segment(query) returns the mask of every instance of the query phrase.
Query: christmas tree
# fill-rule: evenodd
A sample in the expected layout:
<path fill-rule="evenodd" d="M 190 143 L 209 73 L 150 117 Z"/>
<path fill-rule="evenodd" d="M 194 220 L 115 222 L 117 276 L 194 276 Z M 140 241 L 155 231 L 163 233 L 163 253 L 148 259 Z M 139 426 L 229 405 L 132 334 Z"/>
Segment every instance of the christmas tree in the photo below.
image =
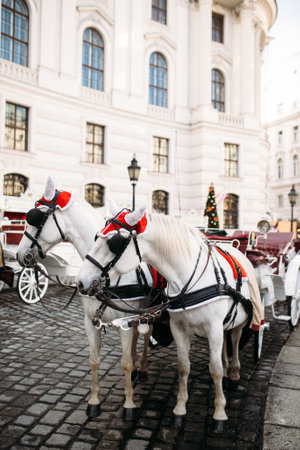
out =
<path fill-rule="evenodd" d="M 218 217 L 216 204 L 215 200 L 215 196 L 213 184 L 209 187 L 209 192 L 204 213 L 204 216 L 208 216 L 208 228 L 219 228 L 219 221 Z"/>

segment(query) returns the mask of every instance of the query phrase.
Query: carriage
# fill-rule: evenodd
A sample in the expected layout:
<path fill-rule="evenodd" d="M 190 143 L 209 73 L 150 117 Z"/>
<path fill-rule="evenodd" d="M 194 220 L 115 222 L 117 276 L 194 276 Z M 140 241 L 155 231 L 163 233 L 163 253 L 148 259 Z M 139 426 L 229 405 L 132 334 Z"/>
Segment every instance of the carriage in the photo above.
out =
<path fill-rule="evenodd" d="M 16 259 L 16 253 L 18 245 L 26 228 L 25 213 L 21 214 L 17 212 L 10 212 L 9 216 L 2 220 L 0 236 L 0 249 L 2 264 L 0 264 L 0 292 L 5 285 L 16 288 L 19 296 L 21 300 L 28 304 L 35 304 L 45 296 L 49 285 L 49 281 L 53 280 L 61 284 L 69 286 L 75 286 L 75 280 L 81 260 L 74 246 L 69 242 L 62 242 L 56 245 L 47 255 L 43 262 L 39 262 L 39 266 L 41 270 L 38 274 L 38 283 L 35 272 L 32 268 L 21 267 Z"/>
<path fill-rule="evenodd" d="M 251 231 L 235 230 L 231 236 L 219 236 L 215 234 L 206 232 L 205 234 L 208 239 L 216 244 L 225 244 L 234 246 L 247 256 L 255 269 L 258 281 L 263 308 L 270 307 L 273 317 L 278 320 L 288 321 L 291 329 L 296 326 L 300 315 L 300 262 L 299 243 L 294 240 L 293 232 L 275 232 L 269 231 L 271 227 L 265 220 L 259 222 L 257 227 L 259 231 Z M 269 323 L 265 322 L 254 336 L 254 359 L 258 361 L 261 355 L 264 331 L 270 327 Z M 278 314 L 276 311 L 276 302 L 286 302 L 286 314 Z"/>

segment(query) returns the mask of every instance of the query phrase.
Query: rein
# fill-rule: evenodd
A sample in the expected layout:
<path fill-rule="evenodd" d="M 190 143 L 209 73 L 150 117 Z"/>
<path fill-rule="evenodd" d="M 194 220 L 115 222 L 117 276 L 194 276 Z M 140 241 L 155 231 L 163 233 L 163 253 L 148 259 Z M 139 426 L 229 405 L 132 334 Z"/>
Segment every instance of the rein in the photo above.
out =
<path fill-rule="evenodd" d="M 50 277 L 40 266 L 32 254 L 28 252 L 25 256 L 28 262 L 29 263 L 25 266 L 28 268 L 33 268 L 34 271 L 37 288 L 38 295 L 41 302 L 44 308 L 49 312 L 60 312 L 67 308 L 75 296 L 78 291 L 78 290 L 77 286 L 74 287 L 66 285 Z M 38 274 L 40 273 L 48 279 L 54 283 L 66 287 L 64 288 L 69 288 L 73 289 L 73 292 L 70 298 L 64 307 L 58 310 L 51 310 L 47 308 L 39 294 L 39 278 Z"/>

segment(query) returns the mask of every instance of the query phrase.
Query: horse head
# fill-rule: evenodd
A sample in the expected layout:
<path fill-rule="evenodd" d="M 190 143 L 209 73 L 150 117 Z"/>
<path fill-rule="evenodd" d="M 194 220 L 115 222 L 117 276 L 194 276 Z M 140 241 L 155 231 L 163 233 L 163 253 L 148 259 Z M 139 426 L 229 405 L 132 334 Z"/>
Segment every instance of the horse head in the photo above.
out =
<path fill-rule="evenodd" d="M 27 212 L 26 219 L 26 229 L 18 247 L 17 254 L 17 260 L 22 265 L 29 265 L 29 259 L 33 257 L 34 259 L 38 256 L 44 258 L 48 250 L 56 244 L 66 238 L 66 233 L 67 227 L 63 216 L 62 211 L 71 205 L 72 195 L 68 192 L 55 189 L 54 182 L 50 176 L 47 181 L 44 193 L 41 199 L 36 202 L 34 207 Z"/>
<path fill-rule="evenodd" d="M 113 280 L 121 275 L 135 270 L 141 262 L 142 258 L 142 247 L 140 244 L 140 237 L 148 231 L 149 221 L 145 206 L 137 210 L 132 212 L 126 209 L 120 211 L 112 218 L 107 221 L 105 227 L 96 234 L 94 245 L 92 246 L 81 267 L 77 279 L 78 285 L 81 292 L 93 294 L 90 290 L 91 286 L 100 279 L 100 285 L 107 284 L 107 280 Z"/>

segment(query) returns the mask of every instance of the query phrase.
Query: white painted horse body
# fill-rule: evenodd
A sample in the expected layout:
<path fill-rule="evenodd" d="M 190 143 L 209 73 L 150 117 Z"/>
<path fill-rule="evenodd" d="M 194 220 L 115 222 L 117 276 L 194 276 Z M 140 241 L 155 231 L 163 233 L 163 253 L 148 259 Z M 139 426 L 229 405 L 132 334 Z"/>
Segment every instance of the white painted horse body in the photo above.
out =
<path fill-rule="evenodd" d="M 237 286 L 229 263 L 214 249 L 208 255 L 208 247 L 199 231 L 195 228 L 169 216 L 152 213 L 151 219 L 147 219 L 147 228 L 141 235 L 137 234 L 139 250 L 143 260 L 153 265 L 168 281 L 168 297 L 177 296 L 188 283 L 187 292 L 194 291 L 217 283 L 212 260 L 216 267 L 220 264 L 225 272 L 228 283 L 233 287 Z M 233 347 L 232 366 L 230 377 L 233 381 L 239 379 L 239 372 L 238 345 L 242 330 L 248 320 L 248 316 L 241 304 L 237 304 L 237 314 L 233 324 L 231 320 L 224 328 L 223 322 L 233 303 L 232 299 L 225 295 L 202 304 L 176 312 L 169 308 L 171 330 L 177 346 L 179 379 L 179 388 L 176 405 L 173 412 L 178 420 L 177 425 L 181 426 L 182 420 L 186 413 L 186 403 L 188 399 L 187 381 L 190 370 L 189 352 L 191 336 L 196 335 L 208 337 L 210 352 L 210 358 L 209 369 L 215 385 L 215 405 L 214 418 L 216 422 L 216 431 L 221 432 L 223 425 L 223 421 L 227 420 L 225 409 L 226 403 L 222 387 L 223 368 L 222 359 L 223 333 L 225 329 L 232 329 L 232 343 Z M 131 242 L 110 273 L 112 279 L 137 267 L 139 260 L 135 246 Z M 78 274 L 78 284 L 82 291 L 86 291 L 93 281 L 99 277 L 99 271 L 90 261 L 85 260 Z M 96 240 L 89 254 L 104 265 L 111 261 L 112 255 L 107 244 L 108 240 L 103 237 Z M 142 208 L 126 216 L 126 221 L 134 230 L 148 216 Z M 242 253 L 233 249 L 234 256 L 249 268 L 252 284 L 257 284 L 254 271 L 250 263 Z M 247 283 L 243 283 L 242 292 L 245 297 L 249 299 L 249 291 Z M 124 237 L 128 236 L 128 231 L 121 228 L 120 232 Z M 198 265 L 197 260 L 201 248 L 201 254 Z M 191 279 L 194 269 L 198 267 Z"/>
<path fill-rule="evenodd" d="M 91 205 L 84 201 L 75 199 L 67 210 L 55 210 L 58 223 L 65 234 L 65 238 L 74 245 L 82 259 L 88 252 L 94 241 L 95 234 L 99 229 L 99 219 Z M 95 313 L 101 304 L 95 297 L 81 296 L 85 315 L 84 319 L 86 332 L 89 344 L 90 352 L 89 360 L 92 378 L 91 395 L 88 404 L 87 413 L 91 418 L 100 415 L 99 397 L 100 391 L 99 374 L 101 338 L 101 334 L 92 323 Z M 134 327 L 127 331 L 120 329 L 120 333 L 122 348 L 122 357 L 121 364 L 125 374 L 125 400 L 124 407 L 130 417 L 135 406 L 133 400 L 132 373 L 136 371 L 136 348 L 138 333 Z M 45 253 L 62 240 L 60 233 L 51 215 L 46 221 L 38 241 Z M 148 342 L 151 332 L 144 336 L 144 346 L 140 362 L 140 376 L 145 378 L 147 371 L 147 356 Z M 21 265 L 32 243 L 24 234 L 18 248 L 17 257 Z M 107 307 L 102 315 L 102 321 L 108 323 L 115 319 L 124 317 L 125 314 Z M 122 276 L 118 286 L 137 284 L 137 277 L 135 271 Z M 141 302 L 137 299 L 123 299 L 134 308 L 138 308 Z M 143 264 L 144 272 L 150 287 L 152 280 L 147 265 Z M 36 231 L 35 227 L 29 225 L 27 231 L 34 236 Z"/>

